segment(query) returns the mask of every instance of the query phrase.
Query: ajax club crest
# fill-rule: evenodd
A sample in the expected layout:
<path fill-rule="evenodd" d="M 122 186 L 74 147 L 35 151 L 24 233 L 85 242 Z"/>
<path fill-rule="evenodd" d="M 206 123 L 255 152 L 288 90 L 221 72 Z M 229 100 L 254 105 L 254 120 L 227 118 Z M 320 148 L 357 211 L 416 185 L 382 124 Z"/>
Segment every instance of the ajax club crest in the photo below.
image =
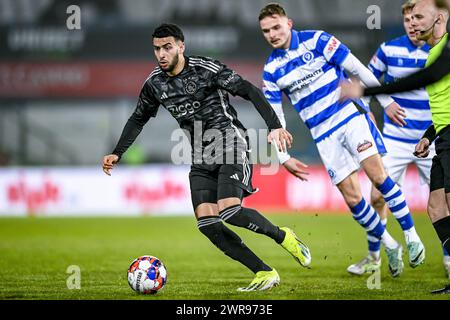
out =
<path fill-rule="evenodd" d="M 196 93 L 197 89 L 197 85 L 193 80 L 189 80 L 185 82 L 184 87 L 186 93 L 192 95 Z"/>

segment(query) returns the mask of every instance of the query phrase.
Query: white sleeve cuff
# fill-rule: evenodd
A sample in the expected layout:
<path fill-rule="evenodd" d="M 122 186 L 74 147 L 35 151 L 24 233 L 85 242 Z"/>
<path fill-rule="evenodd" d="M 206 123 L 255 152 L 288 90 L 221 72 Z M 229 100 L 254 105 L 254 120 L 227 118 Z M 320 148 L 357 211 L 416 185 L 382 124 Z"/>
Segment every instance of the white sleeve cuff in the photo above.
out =
<path fill-rule="evenodd" d="M 277 151 L 277 156 L 279 160 L 280 164 L 282 164 L 282 165 L 290 159 L 292 157 L 288 154 L 290 153 L 285 152 L 281 152 Z"/>
<path fill-rule="evenodd" d="M 272 140 L 272 144 L 276 151 L 277 157 L 281 165 L 282 164 L 283 164 L 291 158 L 291 157 L 288 152 L 279 151 L 278 147 L 275 141 L 276 140 Z"/>
<path fill-rule="evenodd" d="M 380 102 L 381 106 L 385 109 L 393 103 L 396 102 L 388 95 L 377 95 L 376 97 L 379 102 Z"/>

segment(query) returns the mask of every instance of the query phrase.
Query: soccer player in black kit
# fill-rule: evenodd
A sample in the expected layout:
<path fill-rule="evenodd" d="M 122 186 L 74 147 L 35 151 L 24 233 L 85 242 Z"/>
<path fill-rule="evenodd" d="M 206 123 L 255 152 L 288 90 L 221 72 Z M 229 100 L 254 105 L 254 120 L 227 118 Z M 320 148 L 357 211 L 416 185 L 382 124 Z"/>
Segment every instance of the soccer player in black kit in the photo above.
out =
<path fill-rule="evenodd" d="M 236 110 L 229 103 L 228 93 L 251 101 L 265 121 L 271 131 L 268 137 L 270 143 L 275 142 L 280 151 L 291 145 L 292 137 L 289 132 L 283 129 L 275 113 L 260 90 L 218 61 L 205 57 L 184 55 L 184 36 L 182 30 L 174 24 L 162 24 L 153 32 L 153 46 L 158 65 L 144 83 L 136 108 L 126 124 L 114 151 L 103 158 L 103 171 L 110 176 L 110 171 L 134 141 L 150 118 L 155 117 L 160 104 L 166 108 L 190 137 L 192 148 L 193 162 L 189 176 L 192 202 L 199 229 L 215 246 L 228 256 L 238 261 L 255 273 L 255 277 L 248 287 L 238 289 L 238 291 L 268 290 L 279 284 L 280 279 L 276 270 L 268 266 L 247 247 L 235 232 L 226 227 L 223 221 L 270 237 L 290 253 L 301 266 L 308 267 L 312 259 L 308 247 L 302 243 L 291 229 L 277 227 L 255 210 L 242 207 L 242 199 L 255 192 L 251 184 L 252 168 L 249 159 L 250 148 L 245 134 L 246 130 L 237 118 Z M 221 133 L 224 138 L 211 141 L 202 136 L 199 150 L 194 128 L 200 127 L 203 134 L 212 129 Z M 297 176 L 304 181 L 307 173 L 302 163 L 298 162 Z M 201 156 L 197 156 L 200 150 Z"/>

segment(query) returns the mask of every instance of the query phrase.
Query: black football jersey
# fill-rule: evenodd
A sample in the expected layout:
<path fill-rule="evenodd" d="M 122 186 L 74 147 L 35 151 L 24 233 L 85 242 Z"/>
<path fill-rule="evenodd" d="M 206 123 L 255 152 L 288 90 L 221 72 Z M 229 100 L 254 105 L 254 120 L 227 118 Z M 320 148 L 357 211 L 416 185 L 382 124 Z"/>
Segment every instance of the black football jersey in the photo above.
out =
<path fill-rule="evenodd" d="M 168 75 L 158 67 L 152 72 L 145 82 L 140 93 L 136 109 L 129 119 L 142 126 L 152 117 L 156 117 L 159 107 L 165 107 L 178 122 L 180 127 L 184 129 L 190 139 L 194 163 L 216 163 L 222 159 L 224 164 L 226 159 L 230 159 L 230 151 L 235 159 L 242 159 L 241 153 L 250 150 L 249 142 L 245 135 L 246 129 L 238 119 L 236 111 L 230 103 L 228 93 L 236 95 L 243 81 L 242 77 L 219 61 L 204 57 L 196 56 L 185 57 L 186 61 L 185 66 L 181 73 L 173 77 Z M 120 156 L 129 145 L 124 148 L 127 143 L 126 138 L 121 144 L 120 140 L 114 152 Z"/>

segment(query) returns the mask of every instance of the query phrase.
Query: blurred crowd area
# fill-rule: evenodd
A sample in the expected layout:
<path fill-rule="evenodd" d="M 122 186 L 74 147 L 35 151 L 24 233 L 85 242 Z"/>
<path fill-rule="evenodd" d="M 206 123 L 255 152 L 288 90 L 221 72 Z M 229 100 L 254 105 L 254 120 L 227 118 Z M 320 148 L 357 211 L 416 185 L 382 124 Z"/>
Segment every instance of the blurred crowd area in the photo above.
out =
<path fill-rule="evenodd" d="M 187 53 L 215 57 L 230 66 L 247 79 L 260 86 L 263 65 L 271 50 L 266 43 L 259 28 L 258 19 L 259 10 L 270 1 L 258 0 L 110 0 L 87 1 L 62 0 L 0 0 L 0 166 L 98 165 L 102 157 L 113 149 L 124 125 L 135 106 L 142 83 L 155 66 L 151 38 L 154 27 L 163 22 L 178 23 L 185 30 Z M 284 5 L 296 29 L 315 29 L 324 30 L 336 36 L 366 65 L 381 42 L 403 35 L 401 8 L 402 0 L 287 0 L 278 2 Z M 171 134 L 178 126 L 166 110 L 160 108 L 157 119 L 150 121 L 138 139 L 127 161 L 134 163 L 170 162 L 171 149 L 177 143 L 171 140 Z M 309 163 L 320 162 L 318 154 L 308 131 L 287 101 L 285 107 L 288 129 L 294 134 L 295 142 L 291 153 Z M 233 103 L 247 128 L 264 128 L 265 124 L 251 104 L 243 100 L 233 99 Z M 80 8 L 80 29 L 69 30 L 66 23 L 73 11 L 66 10 L 73 4 Z M 381 13 L 381 28 L 370 30 L 366 22 L 378 8 Z M 380 119 L 381 109 L 374 105 L 375 116 Z"/>

